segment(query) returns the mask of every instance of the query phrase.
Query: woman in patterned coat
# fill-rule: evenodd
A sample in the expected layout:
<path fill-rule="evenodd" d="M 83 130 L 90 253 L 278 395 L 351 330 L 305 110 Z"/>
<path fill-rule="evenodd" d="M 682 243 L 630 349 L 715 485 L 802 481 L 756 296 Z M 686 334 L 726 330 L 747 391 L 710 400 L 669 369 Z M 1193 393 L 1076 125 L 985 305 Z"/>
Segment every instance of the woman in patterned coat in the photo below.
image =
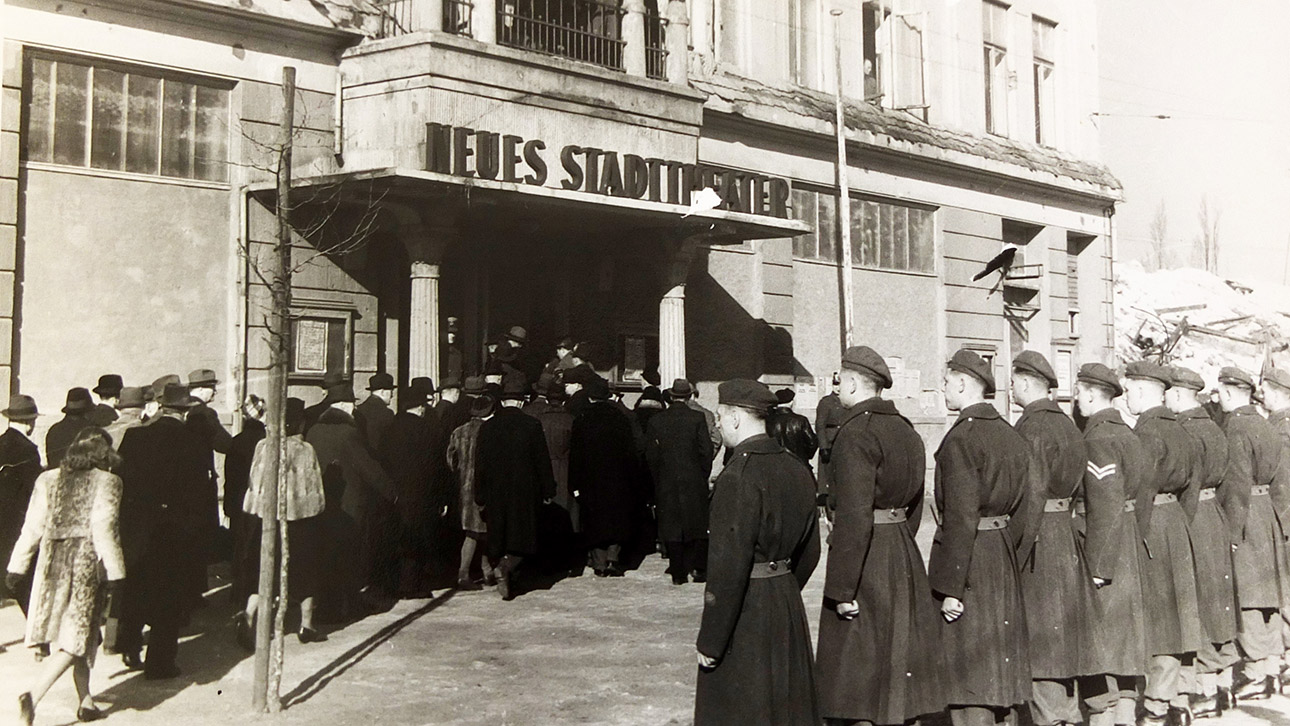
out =
<path fill-rule="evenodd" d="M 461 526 L 465 536 L 462 546 L 458 576 L 458 588 L 462 590 L 479 590 L 483 588 L 471 579 L 470 571 L 479 543 L 485 540 L 487 528 L 475 496 L 478 477 L 476 449 L 483 422 L 492 416 L 495 403 L 491 396 L 484 395 L 475 399 L 470 408 L 471 420 L 452 431 L 446 453 L 447 462 L 457 478 L 460 500 Z M 496 582 L 492 569 L 486 557 L 481 559 L 485 583 L 491 585 Z"/>
<path fill-rule="evenodd" d="M 59 469 L 44 472 L 37 480 L 22 532 L 8 565 L 8 579 L 27 573 L 36 559 L 31 604 L 27 621 L 26 643 L 30 647 L 57 651 L 48 658 L 35 684 L 17 698 L 21 723 L 31 725 L 36 705 L 62 673 L 71 668 L 79 702 L 77 717 L 84 722 L 102 717 L 89 692 L 90 668 L 101 639 L 100 629 L 107 592 L 116 590 L 126 571 L 117 528 L 122 487 L 121 479 L 108 471 L 121 463 L 104 430 L 90 427 L 79 434 L 63 458 Z"/>

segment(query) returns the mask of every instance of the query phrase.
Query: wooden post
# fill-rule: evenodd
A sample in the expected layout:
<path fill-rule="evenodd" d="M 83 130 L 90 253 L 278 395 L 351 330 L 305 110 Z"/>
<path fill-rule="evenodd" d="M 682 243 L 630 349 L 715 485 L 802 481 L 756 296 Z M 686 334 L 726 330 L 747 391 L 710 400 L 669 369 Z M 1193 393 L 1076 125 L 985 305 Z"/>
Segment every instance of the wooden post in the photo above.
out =
<path fill-rule="evenodd" d="M 839 235 L 839 260 L 842 294 L 842 305 L 843 349 L 853 346 L 854 330 L 854 306 L 852 280 L 851 222 L 846 141 L 846 130 L 843 95 L 842 28 L 841 18 L 843 10 L 834 8 L 830 12 L 834 19 L 833 23 L 836 71 L 835 84 L 835 124 L 837 148 L 837 178 L 839 190 L 839 199 L 837 219 Z"/>
<path fill-rule="evenodd" d="M 273 644 L 278 650 L 275 659 L 270 657 L 271 636 L 281 621 L 278 613 L 285 605 L 285 586 L 282 603 L 277 596 L 279 518 L 285 447 L 285 413 L 287 393 L 287 373 L 291 347 L 289 312 L 292 262 L 291 257 L 290 195 L 294 117 L 295 67 L 283 67 L 281 135 L 277 174 L 276 214 L 278 229 L 271 269 L 266 276 L 270 279 L 272 300 L 268 332 L 271 355 L 269 380 L 271 389 L 266 399 L 267 419 L 266 449 L 277 453 L 270 459 L 267 475 L 277 486 L 264 486 L 262 511 L 271 514 L 262 520 L 253 696 L 253 708 L 258 712 L 277 712 L 280 708 L 279 689 L 281 673 L 281 634 Z M 270 678 L 271 659 L 275 666 L 275 677 Z"/>

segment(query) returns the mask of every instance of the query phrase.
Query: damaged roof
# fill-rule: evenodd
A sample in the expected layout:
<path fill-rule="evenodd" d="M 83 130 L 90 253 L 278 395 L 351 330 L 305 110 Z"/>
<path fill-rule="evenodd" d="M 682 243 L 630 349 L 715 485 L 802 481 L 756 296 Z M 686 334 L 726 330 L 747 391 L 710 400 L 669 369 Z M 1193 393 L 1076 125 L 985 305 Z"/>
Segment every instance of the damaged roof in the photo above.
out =
<path fill-rule="evenodd" d="M 204 4 L 227 10 L 234 10 L 264 17 L 290 21 L 304 25 L 355 32 L 371 36 L 379 26 L 380 9 L 369 0 L 187 0 L 187 4 L 195 6 Z"/>
<path fill-rule="evenodd" d="M 998 136 L 978 134 L 931 125 L 907 113 L 870 104 L 846 101 L 844 110 L 849 137 L 854 141 L 924 158 L 987 170 L 1079 190 L 1113 199 L 1121 198 L 1122 185 L 1104 165 L 1074 157 L 1059 150 Z M 835 115 L 834 95 L 798 87 L 789 88 L 774 86 L 726 72 L 721 72 L 706 78 L 691 78 L 690 84 L 710 96 L 704 108 L 752 119 L 832 135 Z"/>

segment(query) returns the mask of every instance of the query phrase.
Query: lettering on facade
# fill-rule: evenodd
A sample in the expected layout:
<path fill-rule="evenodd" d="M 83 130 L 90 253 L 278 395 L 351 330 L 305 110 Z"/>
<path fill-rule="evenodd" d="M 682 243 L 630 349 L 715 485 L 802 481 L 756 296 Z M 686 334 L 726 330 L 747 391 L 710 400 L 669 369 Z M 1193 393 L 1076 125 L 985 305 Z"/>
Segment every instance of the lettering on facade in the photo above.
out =
<path fill-rule="evenodd" d="M 710 166 L 642 156 L 593 147 L 566 145 L 554 154 L 542 140 L 437 123 L 427 123 L 425 169 L 432 172 L 539 186 L 554 182 L 552 171 L 561 175 L 558 184 L 561 189 L 689 206 L 692 192 L 710 187 L 722 198 L 720 209 L 780 218 L 789 218 L 788 204 L 791 188 L 787 179 Z"/>

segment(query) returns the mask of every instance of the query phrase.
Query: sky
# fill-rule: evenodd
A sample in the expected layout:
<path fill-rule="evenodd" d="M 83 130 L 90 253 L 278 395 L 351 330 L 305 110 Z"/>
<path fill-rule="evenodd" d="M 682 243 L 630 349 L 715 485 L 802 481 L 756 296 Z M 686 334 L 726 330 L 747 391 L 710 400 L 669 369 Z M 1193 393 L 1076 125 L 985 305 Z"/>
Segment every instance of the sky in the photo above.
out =
<path fill-rule="evenodd" d="M 1118 259 L 1154 264 L 1151 224 L 1163 204 L 1166 234 L 1164 255 L 1166 266 L 1202 266 L 1196 242 L 1201 230 L 1199 215 L 1203 200 L 1217 219 L 1219 245 L 1218 274 L 1250 284 L 1290 284 L 1290 42 L 1290 3 L 1285 0 L 1112 0 L 1098 3 L 1100 115 L 1095 119 L 1100 134 L 1103 160 L 1124 185 L 1125 202 L 1116 208 Z"/>

